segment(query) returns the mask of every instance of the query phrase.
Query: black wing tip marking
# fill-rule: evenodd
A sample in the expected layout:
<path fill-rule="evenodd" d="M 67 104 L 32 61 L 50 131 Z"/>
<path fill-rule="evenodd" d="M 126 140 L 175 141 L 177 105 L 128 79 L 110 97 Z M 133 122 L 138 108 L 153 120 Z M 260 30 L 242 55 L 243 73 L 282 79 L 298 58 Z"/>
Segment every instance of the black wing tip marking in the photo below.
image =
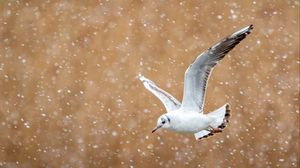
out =
<path fill-rule="evenodd" d="M 247 31 L 244 33 L 249 34 L 250 34 L 252 29 L 254 28 L 253 24 L 251 24 L 247 27 Z"/>
<path fill-rule="evenodd" d="M 223 121 L 223 123 L 217 127 L 222 129 L 226 128 L 226 127 L 229 122 L 230 116 L 231 116 L 230 111 L 231 113 L 230 105 L 228 104 L 226 104 L 226 109 Z"/>
<path fill-rule="evenodd" d="M 252 29 L 254 28 L 252 24 L 248 26 L 247 27 L 240 30 L 228 36 L 215 45 L 209 49 L 209 52 L 215 53 L 219 55 L 220 56 L 214 57 L 218 60 L 215 61 L 218 61 L 225 57 L 226 54 L 230 51 L 238 44 L 244 39 L 245 39 L 248 34 L 250 34 Z"/>
<path fill-rule="evenodd" d="M 253 24 L 250 24 L 249 26 L 249 30 L 252 30 L 254 28 Z"/>
<path fill-rule="evenodd" d="M 212 132 L 204 136 L 197 139 L 198 141 L 204 139 L 208 138 L 214 135 L 214 132 L 213 134 Z"/>
<path fill-rule="evenodd" d="M 251 33 L 252 29 L 254 28 L 253 24 L 250 24 L 250 25 L 239 30 L 233 33 L 229 36 L 229 38 L 232 37 L 243 35 L 247 35 Z"/>
<path fill-rule="evenodd" d="M 253 24 L 250 24 L 249 28 L 250 26 L 250 29 L 252 29 L 254 28 Z"/>

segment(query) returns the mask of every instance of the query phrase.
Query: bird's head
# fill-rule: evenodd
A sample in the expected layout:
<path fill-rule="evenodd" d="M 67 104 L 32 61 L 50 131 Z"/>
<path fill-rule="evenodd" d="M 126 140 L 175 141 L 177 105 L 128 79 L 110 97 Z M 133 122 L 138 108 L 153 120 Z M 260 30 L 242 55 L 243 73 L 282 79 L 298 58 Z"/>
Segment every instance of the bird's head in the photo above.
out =
<path fill-rule="evenodd" d="M 165 114 L 163 115 L 158 118 L 157 125 L 152 131 L 152 133 L 153 133 L 160 128 L 168 128 L 170 127 L 171 119 Z"/>

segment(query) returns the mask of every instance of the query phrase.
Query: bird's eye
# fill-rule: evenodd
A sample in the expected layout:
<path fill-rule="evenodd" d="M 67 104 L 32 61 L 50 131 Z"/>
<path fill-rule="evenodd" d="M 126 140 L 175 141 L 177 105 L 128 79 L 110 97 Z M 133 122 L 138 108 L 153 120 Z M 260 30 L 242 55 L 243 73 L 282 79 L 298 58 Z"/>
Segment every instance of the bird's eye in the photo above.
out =
<path fill-rule="evenodd" d="M 163 119 L 162 124 L 165 124 L 167 122 L 164 120 Z"/>

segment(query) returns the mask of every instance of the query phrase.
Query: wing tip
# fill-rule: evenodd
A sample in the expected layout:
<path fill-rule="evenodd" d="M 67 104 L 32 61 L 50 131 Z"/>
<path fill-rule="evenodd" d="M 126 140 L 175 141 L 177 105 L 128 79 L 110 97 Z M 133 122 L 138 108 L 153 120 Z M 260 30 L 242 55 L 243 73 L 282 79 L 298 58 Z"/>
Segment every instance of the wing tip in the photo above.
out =
<path fill-rule="evenodd" d="M 248 30 L 247 33 L 250 34 L 254 27 L 253 24 L 251 24 L 248 26 Z"/>
<path fill-rule="evenodd" d="M 231 35 L 231 37 L 240 35 L 245 34 L 247 35 L 251 33 L 252 29 L 254 28 L 253 24 L 250 24 L 250 25 L 239 30 Z"/>
<path fill-rule="evenodd" d="M 251 29 L 255 28 L 254 27 L 253 24 L 250 24 L 249 27 Z"/>
<path fill-rule="evenodd" d="M 148 79 L 144 76 L 142 74 L 138 74 L 137 76 L 137 80 L 138 79 L 146 86 L 147 84 L 148 86 L 150 82 L 152 84 L 155 85 L 152 81 Z"/>
<path fill-rule="evenodd" d="M 140 73 L 135 77 L 138 79 L 143 82 L 143 80 L 144 82 L 146 78 L 141 74 Z"/>

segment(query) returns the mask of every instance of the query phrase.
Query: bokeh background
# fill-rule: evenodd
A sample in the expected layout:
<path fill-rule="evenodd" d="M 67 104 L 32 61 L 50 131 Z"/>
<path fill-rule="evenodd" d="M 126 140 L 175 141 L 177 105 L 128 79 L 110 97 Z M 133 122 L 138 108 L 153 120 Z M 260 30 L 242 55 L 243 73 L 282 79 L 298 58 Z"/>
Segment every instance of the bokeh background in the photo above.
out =
<path fill-rule="evenodd" d="M 295 0 L 233 1 L 229 0 L 223 1 L 190 0 L 183 1 L 159 0 L 155 1 L 121 0 L 117 1 L 103 0 L 70 1 L 66 0 L 0 0 L 0 166 L 5 168 L 58 167 L 66 168 L 73 167 L 165 167 L 299 167 L 299 1 Z M 196 56 L 223 37 L 249 24 L 254 24 L 254 31 L 234 49 L 215 69 L 210 79 L 207 92 L 205 106 L 206 111 L 214 110 L 227 102 L 231 104 L 232 112 L 231 122 L 224 132 L 197 142 L 192 134 L 180 134 L 162 130 L 152 135 L 151 130 L 156 124 L 157 118 L 166 111 L 159 100 L 146 90 L 136 77 L 140 72 L 181 101 L 182 95 L 184 71 Z"/>

